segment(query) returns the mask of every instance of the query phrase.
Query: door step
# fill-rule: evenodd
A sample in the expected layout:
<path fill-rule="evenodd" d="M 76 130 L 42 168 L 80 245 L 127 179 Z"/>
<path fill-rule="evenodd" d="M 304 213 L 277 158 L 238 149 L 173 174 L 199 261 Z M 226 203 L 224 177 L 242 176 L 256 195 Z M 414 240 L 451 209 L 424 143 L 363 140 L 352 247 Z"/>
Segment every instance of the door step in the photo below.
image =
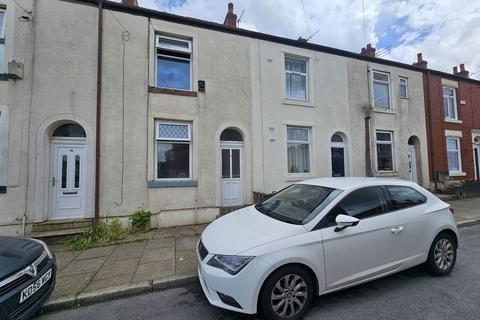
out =
<path fill-rule="evenodd" d="M 91 227 L 93 223 L 93 219 L 77 219 L 73 220 L 60 220 L 48 221 L 40 223 L 33 224 L 31 233 L 27 235 L 33 238 L 37 238 L 44 241 L 49 244 L 61 243 L 66 241 L 79 234 L 86 232 Z"/>

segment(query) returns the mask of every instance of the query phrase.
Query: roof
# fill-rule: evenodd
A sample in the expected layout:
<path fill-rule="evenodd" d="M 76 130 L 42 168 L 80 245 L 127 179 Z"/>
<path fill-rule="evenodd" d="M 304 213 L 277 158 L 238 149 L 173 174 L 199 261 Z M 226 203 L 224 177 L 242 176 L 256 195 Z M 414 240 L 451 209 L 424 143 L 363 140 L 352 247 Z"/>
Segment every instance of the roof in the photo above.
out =
<path fill-rule="evenodd" d="M 319 178 L 306 180 L 298 183 L 304 184 L 315 185 L 344 190 L 355 189 L 360 187 L 376 185 L 395 185 L 399 184 L 404 185 L 413 185 L 413 182 L 396 178 L 386 178 L 364 177 L 331 177 L 327 178 Z"/>
<path fill-rule="evenodd" d="M 132 7 L 123 5 L 123 4 L 111 1 L 103 1 L 103 7 L 106 9 L 152 18 L 216 31 L 272 42 L 334 55 L 386 65 L 402 68 L 424 73 L 430 72 L 431 73 L 449 79 L 474 83 L 480 86 L 480 80 L 468 78 L 436 70 L 418 67 L 413 65 L 385 59 L 371 57 L 348 51 L 307 42 L 286 38 L 239 28 L 233 28 L 227 27 L 222 24 L 208 21 L 169 13 L 140 7 Z M 61 0 L 64 1 L 89 4 L 97 6 L 100 0 Z"/>

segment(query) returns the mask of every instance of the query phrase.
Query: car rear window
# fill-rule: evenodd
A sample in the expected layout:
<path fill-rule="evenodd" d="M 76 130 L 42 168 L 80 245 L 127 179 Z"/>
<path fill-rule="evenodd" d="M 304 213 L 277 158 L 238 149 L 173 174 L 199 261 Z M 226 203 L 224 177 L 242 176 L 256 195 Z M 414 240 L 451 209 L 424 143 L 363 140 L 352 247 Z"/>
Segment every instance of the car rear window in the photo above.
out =
<path fill-rule="evenodd" d="M 410 187 L 406 186 L 385 186 L 390 196 L 390 205 L 392 210 L 397 210 L 406 208 L 418 205 L 425 203 L 427 198 L 422 194 L 416 190 Z"/>

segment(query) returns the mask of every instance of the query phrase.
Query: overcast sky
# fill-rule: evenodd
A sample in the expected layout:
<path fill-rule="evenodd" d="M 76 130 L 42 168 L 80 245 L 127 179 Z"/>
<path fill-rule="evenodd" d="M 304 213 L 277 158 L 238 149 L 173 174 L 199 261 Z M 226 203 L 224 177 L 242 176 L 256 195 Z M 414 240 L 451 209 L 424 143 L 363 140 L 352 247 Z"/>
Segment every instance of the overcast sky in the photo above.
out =
<path fill-rule="evenodd" d="M 465 63 L 466 69 L 473 73 L 472 77 L 480 79 L 480 0 L 364 0 L 365 16 L 365 33 L 363 19 L 362 0 L 303 0 L 306 14 L 305 18 L 301 0 L 234 0 L 235 12 L 239 16 L 245 10 L 240 23 L 241 28 L 297 39 L 300 35 L 305 38 L 318 30 L 310 42 L 356 52 L 360 51 L 365 42 L 365 38 L 377 48 L 377 52 L 387 52 L 382 58 L 408 63 L 415 61 L 417 52 L 421 52 L 429 67 L 435 69 L 451 73 L 453 66 Z M 228 0 L 138 0 L 139 6 L 222 23 L 226 13 Z"/>

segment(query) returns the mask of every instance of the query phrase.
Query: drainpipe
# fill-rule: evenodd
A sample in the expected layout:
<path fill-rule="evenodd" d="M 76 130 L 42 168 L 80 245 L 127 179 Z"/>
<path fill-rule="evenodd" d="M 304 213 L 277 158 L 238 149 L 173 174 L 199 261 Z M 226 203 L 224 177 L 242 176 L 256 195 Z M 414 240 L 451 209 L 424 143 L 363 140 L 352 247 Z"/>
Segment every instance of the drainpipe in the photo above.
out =
<path fill-rule="evenodd" d="M 435 164 L 434 153 L 433 132 L 432 119 L 432 110 L 431 97 L 430 90 L 431 92 L 430 79 L 430 70 L 427 70 L 427 89 L 428 111 L 428 125 L 429 129 L 430 139 L 426 139 L 430 145 L 430 157 L 431 161 L 432 171 L 433 178 L 435 191 L 438 191 L 437 180 L 437 179 L 435 175 L 436 169 Z"/>
<path fill-rule="evenodd" d="M 99 216 L 99 201 L 100 173 L 100 165 L 101 125 L 101 101 L 102 79 L 102 57 L 103 19 L 103 0 L 98 0 L 98 44 L 97 71 L 97 89 L 96 122 L 96 148 L 95 171 L 95 220 L 98 220 Z"/>

